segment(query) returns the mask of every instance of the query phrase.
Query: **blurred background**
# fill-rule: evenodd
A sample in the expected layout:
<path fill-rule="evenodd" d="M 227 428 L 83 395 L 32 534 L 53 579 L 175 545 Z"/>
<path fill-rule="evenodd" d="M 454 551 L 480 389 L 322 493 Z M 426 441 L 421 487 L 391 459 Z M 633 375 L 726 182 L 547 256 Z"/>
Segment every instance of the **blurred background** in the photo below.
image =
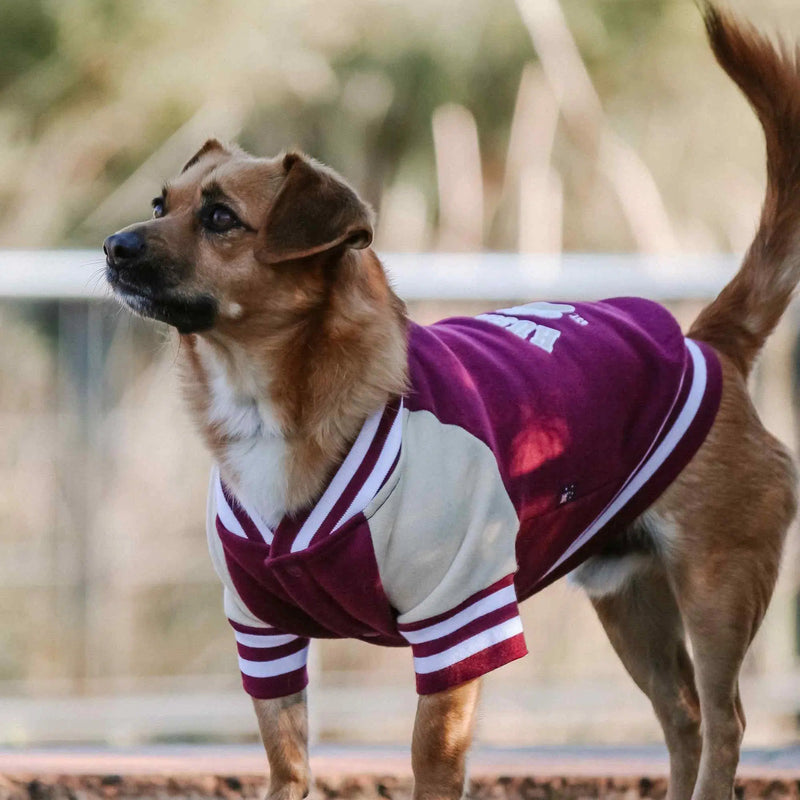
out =
<path fill-rule="evenodd" d="M 180 404 L 174 367 L 178 344 L 166 329 L 121 314 L 103 287 L 101 242 L 106 235 L 149 214 L 149 201 L 209 135 L 235 141 L 260 156 L 299 146 L 342 172 L 379 212 L 376 244 L 414 318 L 423 321 L 535 299 L 579 299 L 629 293 L 663 299 L 685 323 L 723 285 L 754 232 L 763 189 L 763 145 L 755 117 L 709 54 L 697 8 L 686 0 L 194 0 L 0 0 L 0 486 L 0 745 L 73 742 L 247 741 L 257 734 L 248 701 L 239 686 L 235 649 L 206 549 L 203 521 L 209 461 Z M 489 744 L 661 741 L 649 704 L 622 670 L 584 598 L 563 582 L 523 606 L 529 656 L 488 677 L 478 738 Z M 345 641 L 315 643 L 312 660 L 312 729 L 318 741 L 406 742 L 410 735 L 415 702 L 410 653 Z M 797 540 L 793 532 L 773 606 L 745 664 L 746 745 L 785 743 L 800 738 Z M 752 387 L 768 426 L 794 449 L 796 422 L 792 402 L 797 314 L 792 310 L 770 343 Z M 762 27 L 800 38 L 800 6 L 791 0 L 742 0 L 732 5 Z"/>

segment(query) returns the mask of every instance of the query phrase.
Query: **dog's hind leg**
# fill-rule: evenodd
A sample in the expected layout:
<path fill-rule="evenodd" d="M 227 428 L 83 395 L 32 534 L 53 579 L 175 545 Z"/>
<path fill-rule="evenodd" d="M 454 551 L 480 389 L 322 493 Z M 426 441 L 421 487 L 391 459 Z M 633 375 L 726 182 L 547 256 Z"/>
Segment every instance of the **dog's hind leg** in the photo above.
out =
<path fill-rule="evenodd" d="M 692 641 L 703 722 L 703 751 L 695 795 L 698 800 L 731 800 L 741 743 L 745 727 L 745 719 L 739 695 L 738 678 L 741 664 L 754 632 L 763 614 L 763 609 L 755 613 L 747 600 L 747 590 L 741 591 L 733 587 L 720 587 L 707 564 L 706 569 L 696 568 L 688 579 L 692 586 L 683 589 L 691 598 L 683 597 L 687 628 Z M 740 573 L 740 580 L 745 583 L 750 576 Z"/>
<path fill-rule="evenodd" d="M 777 577 L 778 561 L 770 551 L 769 542 L 780 537 L 779 532 L 766 525 L 759 530 L 750 528 L 755 539 L 761 533 L 766 547 L 737 546 L 733 541 L 725 551 L 708 552 L 696 547 L 671 568 L 671 578 L 692 646 L 703 725 L 703 749 L 695 795 L 698 800 L 731 800 L 745 725 L 745 718 L 739 694 L 739 672 L 746 652 L 763 618 Z"/>
<path fill-rule="evenodd" d="M 731 800 L 745 721 L 739 696 L 738 679 L 743 658 L 765 614 L 777 577 L 783 540 L 795 513 L 795 472 L 785 448 L 761 427 L 747 395 L 745 383 L 723 359 L 725 377 L 720 409 L 711 432 L 692 461 L 658 501 L 648 516 L 653 536 L 691 643 L 702 718 L 703 749 L 694 796 L 697 800 Z"/>
<path fill-rule="evenodd" d="M 772 561 L 763 550 L 732 547 L 725 552 L 718 552 L 713 557 L 708 553 L 696 552 L 673 571 L 672 580 L 692 646 L 703 727 L 703 750 L 694 797 L 700 800 L 731 800 L 745 725 L 745 718 L 739 695 L 738 679 L 742 661 L 765 612 L 777 574 L 777 561 Z M 764 531 L 767 540 L 775 531 Z"/>
<path fill-rule="evenodd" d="M 700 722 L 701 718 L 699 698 L 695 685 L 692 663 L 686 648 L 684 630 L 677 604 L 663 568 L 654 559 L 650 567 L 637 569 L 629 579 L 613 593 L 591 599 L 599 618 L 623 664 L 638 686 L 649 698 L 663 729 L 670 756 L 670 780 L 668 794 L 669 800 L 689 800 L 695 783 L 701 754 Z"/>

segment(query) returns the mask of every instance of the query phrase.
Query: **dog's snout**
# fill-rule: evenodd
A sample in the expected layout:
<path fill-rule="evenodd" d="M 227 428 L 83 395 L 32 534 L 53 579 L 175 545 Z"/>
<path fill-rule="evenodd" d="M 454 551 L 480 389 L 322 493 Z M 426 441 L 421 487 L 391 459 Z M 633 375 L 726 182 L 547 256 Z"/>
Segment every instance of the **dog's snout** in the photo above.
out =
<path fill-rule="evenodd" d="M 107 262 L 111 265 L 117 265 L 141 256 L 145 249 L 145 241 L 143 236 L 139 233 L 135 231 L 127 231 L 114 234 L 110 236 L 105 240 L 103 248 L 106 255 Z"/>

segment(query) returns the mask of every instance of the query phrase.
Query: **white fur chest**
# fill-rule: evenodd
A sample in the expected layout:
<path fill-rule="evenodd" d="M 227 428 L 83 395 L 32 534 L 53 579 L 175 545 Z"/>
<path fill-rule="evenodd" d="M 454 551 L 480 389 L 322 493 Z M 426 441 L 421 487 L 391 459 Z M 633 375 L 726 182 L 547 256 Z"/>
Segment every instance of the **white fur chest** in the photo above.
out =
<path fill-rule="evenodd" d="M 209 379 L 209 391 L 208 422 L 213 425 L 225 441 L 220 467 L 223 478 L 246 504 L 255 510 L 273 530 L 286 512 L 287 481 L 286 476 L 286 442 L 270 402 L 256 386 L 234 379 L 247 372 L 234 371 L 208 348 L 202 355 Z"/>

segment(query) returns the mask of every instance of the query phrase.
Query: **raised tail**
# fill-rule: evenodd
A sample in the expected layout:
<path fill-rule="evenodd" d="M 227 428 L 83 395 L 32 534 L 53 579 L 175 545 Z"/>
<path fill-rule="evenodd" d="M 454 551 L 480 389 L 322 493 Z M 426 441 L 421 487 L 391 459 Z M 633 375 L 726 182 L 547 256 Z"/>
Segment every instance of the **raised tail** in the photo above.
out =
<path fill-rule="evenodd" d="M 744 93 L 757 114 L 765 133 L 767 158 L 767 188 L 758 230 L 739 271 L 714 301 L 701 312 L 689 331 L 689 336 L 709 343 L 733 360 L 744 376 L 748 374 L 760 350 L 787 307 L 800 277 L 800 75 L 798 49 L 775 45 L 751 26 L 708 3 L 703 9 L 709 41 L 718 62 Z"/>

